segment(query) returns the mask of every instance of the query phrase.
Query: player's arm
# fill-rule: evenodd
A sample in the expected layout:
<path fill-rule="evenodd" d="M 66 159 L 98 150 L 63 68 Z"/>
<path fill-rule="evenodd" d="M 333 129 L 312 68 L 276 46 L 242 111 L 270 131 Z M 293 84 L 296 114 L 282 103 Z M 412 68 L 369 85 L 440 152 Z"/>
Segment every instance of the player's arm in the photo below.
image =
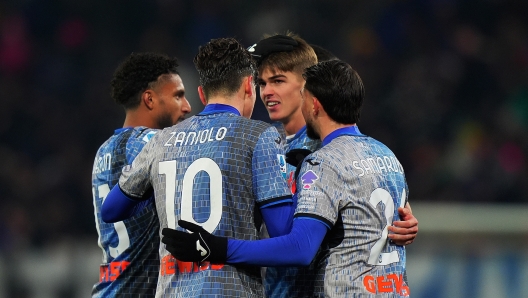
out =
<path fill-rule="evenodd" d="M 166 249 L 177 259 L 181 261 L 198 262 L 209 261 L 213 263 L 243 264 L 261 266 L 306 266 L 310 264 L 322 242 L 328 229 L 327 225 L 320 221 L 307 218 L 297 218 L 294 222 L 291 232 L 287 235 L 278 237 L 252 241 L 231 239 L 212 235 L 200 226 L 186 221 L 178 220 L 178 225 L 192 232 L 190 233 L 166 228 L 162 230 L 163 237 L 162 242 L 166 244 Z"/>
<path fill-rule="evenodd" d="M 393 222 L 393 226 L 389 226 L 389 231 L 391 232 L 388 236 L 395 244 L 400 245 L 408 245 L 412 243 L 415 239 L 417 235 L 418 231 L 418 221 L 412 213 L 411 205 L 407 202 L 404 208 L 398 208 L 398 212 L 400 216 L 401 220 Z"/>
<path fill-rule="evenodd" d="M 295 209 L 295 204 L 291 200 L 291 198 L 286 197 L 289 201 L 267 206 L 260 208 L 263 219 L 266 225 L 267 230 L 270 237 L 275 237 L 285 235 L 289 233 L 291 229 L 293 220 L 293 216 Z"/>
<path fill-rule="evenodd" d="M 142 209 L 147 205 L 147 200 L 152 198 L 153 190 L 149 180 L 149 172 L 151 158 L 149 152 L 153 142 L 149 142 L 141 151 L 134 160 L 131 165 L 125 166 L 122 171 L 119 181 L 112 189 L 102 204 L 101 213 L 102 220 L 108 223 L 117 222 L 128 218 L 132 216 Z"/>
<path fill-rule="evenodd" d="M 269 126 L 260 136 L 255 146 L 252 161 L 253 191 L 257 199 L 256 203 L 259 207 L 270 237 L 274 237 L 288 234 L 291 229 L 293 220 L 293 214 L 295 210 L 295 205 L 289 189 L 282 173 L 286 171 L 284 162 L 284 150 L 282 146 L 281 138 L 275 127 Z"/>
<path fill-rule="evenodd" d="M 124 193 L 119 186 L 118 182 L 112 189 L 107 196 L 105 200 L 102 205 L 101 212 L 101 216 L 103 221 L 109 223 L 114 223 L 128 218 L 132 216 L 138 212 L 145 207 L 148 203 L 148 199 L 151 197 L 152 191 L 148 192 L 144 198 L 135 198 Z"/>

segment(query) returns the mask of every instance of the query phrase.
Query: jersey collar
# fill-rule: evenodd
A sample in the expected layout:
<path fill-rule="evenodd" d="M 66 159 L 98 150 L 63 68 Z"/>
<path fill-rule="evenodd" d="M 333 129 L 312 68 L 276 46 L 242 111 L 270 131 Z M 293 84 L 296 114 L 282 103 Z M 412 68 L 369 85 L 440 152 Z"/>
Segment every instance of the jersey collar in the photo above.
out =
<path fill-rule="evenodd" d="M 355 126 L 351 126 L 337 129 L 333 131 L 333 132 L 326 136 L 322 142 L 322 146 L 324 146 L 331 142 L 334 139 L 340 136 L 345 135 L 362 136 L 366 136 L 360 132 L 357 126 L 353 125 Z"/>
<path fill-rule="evenodd" d="M 198 114 L 199 115 L 208 115 L 218 113 L 233 113 L 239 116 L 241 116 L 240 112 L 235 108 L 233 106 L 222 104 L 207 104 L 203 110 L 203 111 Z"/>
<path fill-rule="evenodd" d="M 127 130 L 135 128 L 131 126 L 129 126 L 129 127 L 125 127 L 116 129 L 114 130 L 114 134 L 118 134 Z"/>
<path fill-rule="evenodd" d="M 292 136 L 288 138 L 287 136 L 287 143 L 289 143 L 294 140 L 298 138 L 305 133 L 306 129 L 306 126 L 303 126 L 301 129 Z"/>

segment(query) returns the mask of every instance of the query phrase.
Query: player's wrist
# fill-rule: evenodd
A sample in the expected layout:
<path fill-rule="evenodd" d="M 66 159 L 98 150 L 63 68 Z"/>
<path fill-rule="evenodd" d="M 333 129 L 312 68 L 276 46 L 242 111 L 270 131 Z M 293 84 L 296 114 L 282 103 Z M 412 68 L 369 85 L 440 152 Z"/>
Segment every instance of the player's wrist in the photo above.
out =
<path fill-rule="evenodd" d="M 228 243 L 228 238 L 224 237 L 216 236 L 212 236 L 211 247 L 212 245 L 211 253 L 209 257 L 207 259 L 210 263 L 215 264 L 225 264 L 227 259 Z"/>

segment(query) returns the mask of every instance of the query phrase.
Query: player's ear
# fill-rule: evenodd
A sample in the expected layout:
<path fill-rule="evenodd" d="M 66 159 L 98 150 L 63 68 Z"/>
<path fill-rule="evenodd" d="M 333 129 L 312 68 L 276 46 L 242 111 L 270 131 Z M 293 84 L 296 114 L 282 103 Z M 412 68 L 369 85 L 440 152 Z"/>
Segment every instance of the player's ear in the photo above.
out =
<path fill-rule="evenodd" d="M 253 83 L 253 76 L 249 76 L 244 79 L 244 88 L 246 95 L 247 93 L 249 97 L 253 96 L 253 94 L 255 91 L 255 87 Z"/>
<path fill-rule="evenodd" d="M 141 96 L 142 103 L 150 110 L 151 110 L 155 107 L 154 106 L 153 94 L 151 90 L 147 90 L 143 92 Z"/>
<path fill-rule="evenodd" d="M 203 90 L 202 86 L 198 86 L 198 91 L 199 97 L 204 106 L 207 105 L 207 100 L 203 91 Z"/>
<path fill-rule="evenodd" d="M 316 116 L 321 112 L 322 107 L 318 99 L 314 96 L 312 97 L 313 105 L 312 109 L 315 117 Z"/>

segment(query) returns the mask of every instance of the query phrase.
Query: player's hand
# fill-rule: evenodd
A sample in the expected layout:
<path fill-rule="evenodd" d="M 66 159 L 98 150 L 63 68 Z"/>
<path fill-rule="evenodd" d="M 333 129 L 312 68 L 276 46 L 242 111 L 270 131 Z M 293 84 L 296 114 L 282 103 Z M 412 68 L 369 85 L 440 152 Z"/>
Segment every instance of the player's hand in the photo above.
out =
<path fill-rule="evenodd" d="M 259 42 L 248 48 L 248 50 L 252 56 L 258 60 L 264 59 L 267 56 L 272 53 L 279 52 L 288 52 L 292 51 L 294 47 L 298 45 L 297 41 L 291 37 L 283 35 L 276 35 L 260 40 Z"/>
<path fill-rule="evenodd" d="M 208 232 L 200 226 L 183 220 L 179 220 L 178 223 L 179 226 L 188 230 L 193 233 L 189 233 L 167 228 L 162 229 L 162 242 L 166 244 L 166 249 L 178 260 L 188 262 L 199 262 L 208 261 L 217 264 L 224 264 L 227 257 L 227 246 L 228 240 L 224 237 L 215 236 Z"/>
<path fill-rule="evenodd" d="M 407 206 L 404 208 L 398 208 L 398 212 L 402 221 L 394 221 L 393 224 L 395 226 L 389 226 L 389 230 L 391 233 L 387 236 L 397 245 L 408 245 L 412 243 L 415 239 L 417 235 L 418 231 L 418 220 L 414 216 L 409 208 Z"/>

